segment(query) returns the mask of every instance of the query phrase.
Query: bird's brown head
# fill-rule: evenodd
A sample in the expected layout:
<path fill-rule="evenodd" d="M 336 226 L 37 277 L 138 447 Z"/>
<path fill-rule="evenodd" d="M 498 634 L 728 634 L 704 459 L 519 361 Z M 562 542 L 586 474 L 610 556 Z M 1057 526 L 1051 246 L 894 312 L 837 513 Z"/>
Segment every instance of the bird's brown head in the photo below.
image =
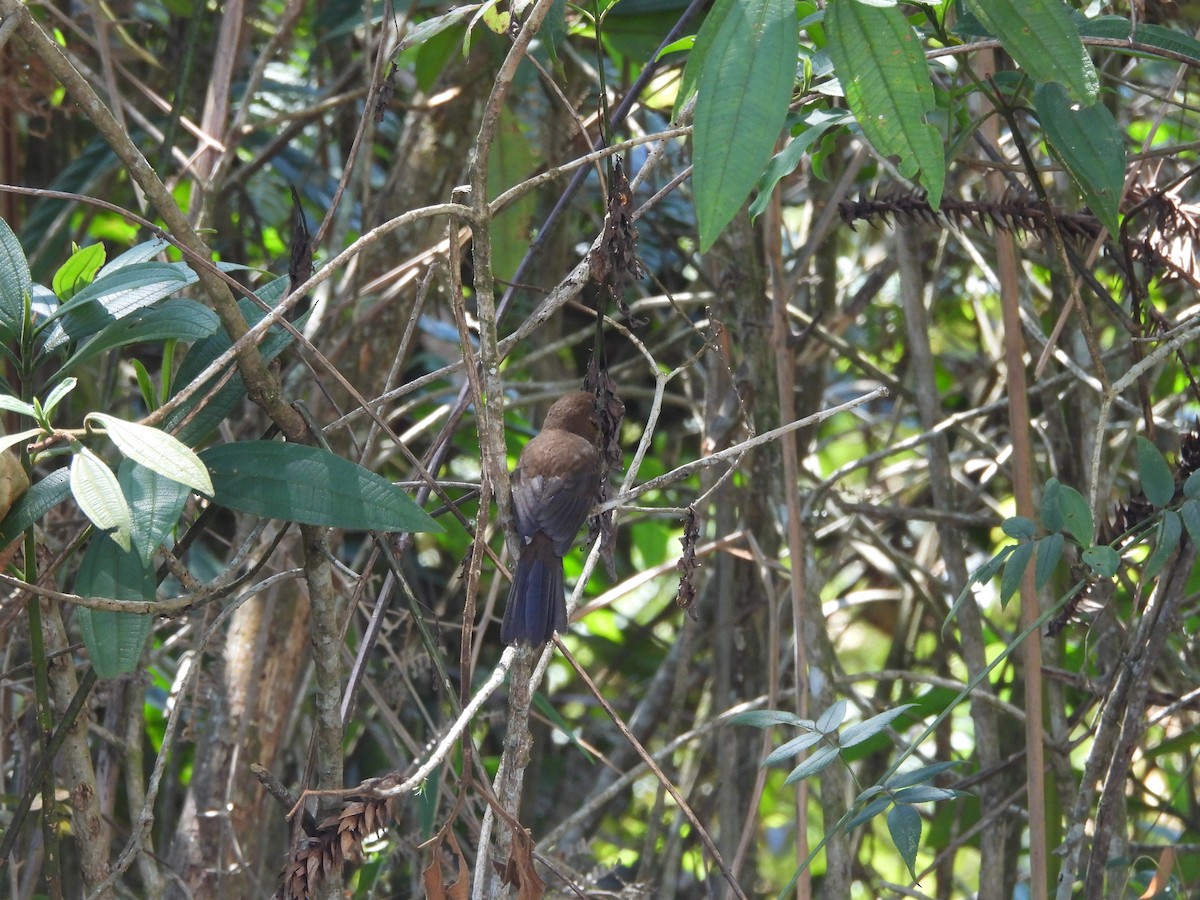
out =
<path fill-rule="evenodd" d="M 600 437 L 599 423 L 595 407 L 595 398 L 591 393 L 583 391 L 574 391 L 563 396 L 552 405 L 548 412 L 543 425 L 543 431 L 552 430 L 562 430 L 581 436 L 594 445 Z"/>

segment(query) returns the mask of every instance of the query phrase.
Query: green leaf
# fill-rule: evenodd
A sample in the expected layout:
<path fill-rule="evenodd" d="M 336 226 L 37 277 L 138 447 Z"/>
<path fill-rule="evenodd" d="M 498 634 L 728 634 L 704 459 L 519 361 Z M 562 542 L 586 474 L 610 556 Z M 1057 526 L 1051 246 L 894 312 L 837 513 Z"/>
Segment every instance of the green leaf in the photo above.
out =
<path fill-rule="evenodd" d="M 1057 493 L 1064 529 L 1083 547 L 1091 547 L 1094 537 L 1094 525 L 1090 510 L 1085 499 L 1077 490 L 1067 485 L 1060 485 Z"/>
<path fill-rule="evenodd" d="M 1032 540 L 1036 532 L 1036 525 L 1030 518 L 1019 516 L 1015 516 L 1004 520 L 1001 526 L 1003 533 L 1016 540 Z"/>
<path fill-rule="evenodd" d="M 136 312 L 109 325 L 84 343 L 61 366 L 58 375 L 109 350 L 135 343 L 149 343 L 173 339 L 193 342 L 208 337 L 216 332 L 220 326 L 218 317 L 211 309 L 193 300 L 177 297 L 151 309 Z"/>
<path fill-rule="evenodd" d="M 851 747 L 868 739 L 881 732 L 895 719 L 916 705 L 911 703 L 898 706 L 880 713 L 863 721 L 847 727 L 839 736 L 839 743 L 843 749 Z"/>
<path fill-rule="evenodd" d="M 1174 477 L 1166 460 L 1156 447 L 1144 436 L 1138 435 L 1136 439 L 1136 459 L 1139 478 L 1144 495 L 1149 502 L 1156 507 L 1164 507 L 1171 503 L 1175 493 Z"/>
<path fill-rule="evenodd" d="M 834 732 L 844 720 L 848 704 L 846 700 L 839 700 L 834 703 L 817 718 L 815 725 L 816 730 L 823 734 L 828 734 Z"/>
<path fill-rule="evenodd" d="M 82 511 L 101 532 L 111 533 L 113 539 L 122 550 L 129 550 L 131 534 L 131 513 L 116 477 L 104 462 L 89 449 L 81 448 L 73 457 L 70 468 L 70 481 L 71 491 Z"/>
<path fill-rule="evenodd" d="M 972 575 L 967 584 L 957 597 L 943 622 L 942 628 L 943 632 L 948 625 L 956 615 L 960 607 L 971 595 L 975 585 L 987 584 L 1002 567 L 1017 545 L 1009 545 L 999 550 L 996 555 L 978 568 Z"/>
<path fill-rule="evenodd" d="M 804 779 L 820 772 L 836 759 L 839 753 L 839 748 L 835 746 L 827 746 L 820 749 L 798 766 L 785 778 L 784 784 L 791 784 Z"/>
<path fill-rule="evenodd" d="M 959 797 L 959 792 L 949 789 L 941 788 L 929 785 L 920 785 L 899 790 L 895 796 L 896 802 L 910 804 L 929 802 L 935 802 L 952 799 Z"/>
<path fill-rule="evenodd" d="M 495 135 L 489 154 L 489 164 L 487 172 L 487 193 L 490 201 L 510 187 L 528 177 L 538 165 L 530 143 L 523 130 L 517 115 L 505 106 L 500 113 Z M 510 280 L 515 274 L 530 244 L 533 219 L 536 209 L 536 196 L 530 193 L 507 206 L 497 214 L 492 249 L 493 271 L 498 279 Z"/>
<path fill-rule="evenodd" d="M 1200 500 L 1190 499 L 1183 504 L 1180 511 L 1183 522 L 1194 545 L 1200 546 Z"/>
<path fill-rule="evenodd" d="M 195 273 L 181 263 L 165 263 L 150 261 L 125 266 L 112 273 L 104 273 L 95 281 L 80 291 L 46 320 L 49 331 L 45 343 L 45 350 L 53 350 L 71 340 L 81 340 L 95 334 L 111 323 L 152 304 L 197 281 Z"/>
<path fill-rule="evenodd" d="M 0 410 L 11 412 L 26 416 L 32 418 L 37 418 L 37 411 L 33 405 L 8 394 L 0 394 Z"/>
<path fill-rule="evenodd" d="M 113 678 L 136 671 L 154 617 L 149 614 L 135 614 L 79 607 L 75 613 L 96 674 L 102 678 Z M 145 565 L 138 555 L 121 548 L 104 534 L 95 534 L 81 561 L 76 580 L 76 593 L 82 596 L 127 600 L 153 600 L 155 596 L 155 570 Z"/>
<path fill-rule="evenodd" d="M 694 189 L 701 253 L 708 250 L 745 201 L 765 169 L 787 115 L 795 73 L 798 33 L 794 2 L 787 0 L 718 0 L 729 7 L 707 18 L 696 39 L 706 55 L 699 77 L 694 122 Z"/>
<path fill-rule="evenodd" d="M 411 47 L 418 46 L 441 32 L 471 17 L 482 4 L 467 4 L 461 6 L 457 6 L 445 14 L 428 19 L 412 27 L 401 40 L 393 52 L 393 56 Z"/>
<path fill-rule="evenodd" d="M 1072 99 L 1083 104 L 1091 104 L 1098 97 L 1098 76 L 1081 40 L 1069 7 L 1060 0 L 966 0 L 966 6 L 989 31 L 998 38 L 1006 51 L 1038 83 L 1057 82 L 1065 86 Z"/>
<path fill-rule="evenodd" d="M 0 452 L 5 451 L 12 447 L 29 441 L 34 437 L 44 433 L 43 429 L 39 427 L 34 427 L 9 435 L 0 436 Z"/>
<path fill-rule="evenodd" d="M 1022 543 L 1017 545 L 1005 564 L 1001 582 L 1000 601 L 1003 608 L 1020 587 L 1025 571 L 1034 551 L 1034 543 Z"/>
<path fill-rule="evenodd" d="M 19 241 L 7 223 L 0 217 L 0 323 L 14 336 L 19 335 L 24 315 L 26 297 L 30 296 L 32 289 L 32 280 L 27 260 Z"/>
<path fill-rule="evenodd" d="M 946 771 L 962 764 L 962 760 L 951 760 L 934 763 L 909 771 L 901 773 L 889 779 L 885 785 L 890 789 L 895 790 L 929 781 Z"/>
<path fill-rule="evenodd" d="M 106 414 L 94 412 L 85 416 L 85 422 L 98 422 L 105 430 L 108 436 L 125 456 L 156 472 L 207 496 L 213 496 L 213 485 L 207 470 L 196 453 L 174 437 L 156 428 L 128 422 Z"/>
<path fill-rule="evenodd" d="M 1185 497 L 1191 499 L 1195 499 L 1200 498 L 1200 471 L 1194 471 L 1188 477 L 1184 484 L 1183 492 Z"/>
<path fill-rule="evenodd" d="M 891 799 L 885 795 L 872 800 L 858 813 L 847 822 L 844 829 L 845 833 L 848 833 L 860 825 L 863 824 L 885 810 L 891 803 Z"/>
<path fill-rule="evenodd" d="M 766 767 L 782 762 L 789 761 L 801 752 L 822 741 L 825 737 L 822 733 L 815 731 L 810 731 L 790 740 L 773 751 L 763 760 L 762 766 Z"/>
<path fill-rule="evenodd" d="M 1094 37 L 1114 39 L 1128 43 L 1132 29 L 1134 42 L 1182 55 L 1200 62 L 1200 42 L 1190 35 L 1164 26 L 1149 24 L 1140 25 L 1133 31 L 1131 20 L 1125 17 L 1110 15 L 1081 20 L 1078 26 L 1081 37 Z M 1136 56 L 1145 56 L 1143 52 L 1127 46 L 1123 49 L 1118 46 L 1104 48 L 1109 51 L 1119 53 L 1123 52 Z"/>
<path fill-rule="evenodd" d="M 738 5 L 737 0 L 716 0 L 704 18 L 700 31 L 693 39 L 693 48 L 689 54 L 682 73 L 671 117 L 673 122 L 677 120 L 684 105 L 696 92 L 700 76 L 707 66 L 709 56 L 715 43 L 714 37 L 721 33 L 725 27 L 725 21 Z"/>
<path fill-rule="evenodd" d="M 1098 545 L 1086 549 L 1082 555 L 1083 561 L 1098 574 L 1103 577 L 1114 577 L 1120 565 L 1120 556 L 1116 551 L 1106 545 Z"/>
<path fill-rule="evenodd" d="M 1049 532 L 1060 532 L 1064 526 L 1063 515 L 1061 503 L 1061 483 L 1055 478 L 1050 478 L 1046 483 L 1042 495 L 1040 513 L 1042 526 Z"/>
<path fill-rule="evenodd" d="M 1154 550 L 1146 562 L 1143 571 L 1143 578 L 1150 579 L 1158 574 L 1177 548 L 1182 534 L 1183 527 L 1180 515 L 1173 510 L 1164 510 L 1158 527 L 1156 537 Z"/>
<path fill-rule="evenodd" d="M 120 254 L 103 267 L 99 273 L 101 277 L 107 276 L 123 268 L 151 260 L 170 247 L 170 243 L 162 238 L 154 238 L 134 246 Z"/>
<path fill-rule="evenodd" d="M 725 723 L 729 725 L 747 725 L 760 728 L 770 727 L 781 724 L 810 728 L 815 727 L 812 720 L 804 719 L 791 712 L 776 710 L 753 710 L 734 714 Z"/>
<path fill-rule="evenodd" d="M 887 814 L 887 823 L 889 832 L 914 881 L 916 877 L 915 866 L 922 828 L 920 814 L 910 805 L 896 805 Z"/>
<path fill-rule="evenodd" d="M 65 396 L 77 387 L 77 379 L 73 377 L 68 377 L 54 387 L 48 395 L 42 408 L 44 420 L 51 421 L 55 410 Z"/>
<path fill-rule="evenodd" d="M 1049 150 L 1067 169 L 1088 206 L 1114 238 L 1119 234 L 1119 203 L 1125 176 L 1125 152 L 1121 133 L 1110 111 L 1098 100 L 1086 106 L 1070 99 L 1062 86 L 1056 83 L 1042 84 L 1034 91 L 1034 106 L 1046 137 Z"/>
<path fill-rule="evenodd" d="M 128 458 L 119 465 L 117 477 L 132 512 L 131 537 L 133 547 L 146 564 L 150 565 L 158 548 L 179 519 L 190 493 L 190 488 Z"/>
<path fill-rule="evenodd" d="M 1041 590 L 1050 580 L 1060 560 L 1065 543 L 1065 539 L 1062 534 L 1056 533 L 1040 539 L 1037 543 L 1037 557 L 1035 567 L 1035 581 L 1037 589 Z"/>
<path fill-rule="evenodd" d="M 807 152 L 831 127 L 843 124 L 852 118 L 848 111 L 839 109 L 829 110 L 816 108 L 809 110 L 800 117 L 799 123 L 808 126 L 794 137 L 784 149 L 771 158 L 757 186 L 757 195 L 749 207 L 750 216 L 756 217 L 765 211 L 776 184 L 796 169 Z"/>
<path fill-rule="evenodd" d="M 212 475 L 216 504 L 257 515 L 320 526 L 360 530 L 441 532 L 442 528 L 403 491 L 376 474 L 322 449 L 295 444 L 269 441 L 250 441 L 218 445 L 199 454 Z"/>
<path fill-rule="evenodd" d="M 51 288 L 62 303 L 69 300 L 84 287 L 91 283 L 96 274 L 105 262 L 106 252 L 103 244 L 98 243 L 76 250 L 71 256 L 58 270 L 53 277 Z"/>
<path fill-rule="evenodd" d="M 898 8 L 871 6 L 845 0 L 827 5 L 825 22 L 829 54 L 848 104 L 868 140 L 882 156 L 896 159 L 899 173 L 907 179 L 919 178 L 932 208 L 938 208 L 944 187 L 945 163 L 943 138 L 927 119 L 936 106 L 928 63 L 916 33 Z"/>
<path fill-rule="evenodd" d="M 70 496 L 69 469 L 61 468 L 50 473 L 40 481 L 30 487 L 10 509 L 0 526 L 0 547 L 6 546 L 39 520 L 44 514 Z"/>

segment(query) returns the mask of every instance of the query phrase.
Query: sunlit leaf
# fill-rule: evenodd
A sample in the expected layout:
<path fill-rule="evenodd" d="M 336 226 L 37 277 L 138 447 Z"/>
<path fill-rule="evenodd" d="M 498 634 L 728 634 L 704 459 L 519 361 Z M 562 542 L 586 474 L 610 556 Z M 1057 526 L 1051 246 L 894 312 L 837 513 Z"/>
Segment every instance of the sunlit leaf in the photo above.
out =
<path fill-rule="evenodd" d="M 83 288 L 90 284 L 98 271 L 104 264 L 106 252 L 103 244 L 98 243 L 76 250 L 72 255 L 58 270 L 53 277 L 52 288 L 59 301 L 66 302 Z"/>
<path fill-rule="evenodd" d="M 70 483 L 71 491 L 81 510 L 100 531 L 110 534 L 114 542 L 123 550 L 130 550 L 131 528 L 131 513 L 115 475 L 102 460 L 87 448 L 81 448 L 73 456 L 70 468 Z"/>
<path fill-rule="evenodd" d="M 815 725 L 816 729 L 823 734 L 828 734 L 836 730 L 845 719 L 848 704 L 846 700 L 839 700 L 834 703 L 817 718 Z"/>
<path fill-rule="evenodd" d="M 853 746 L 866 740 L 883 731 L 895 719 L 916 705 L 909 703 L 884 711 L 861 722 L 848 726 L 839 736 L 839 743 L 843 749 Z"/>
<path fill-rule="evenodd" d="M 99 423 L 113 442 L 125 456 L 150 469 L 208 496 L 213 496 L 213 485 L 207 470 L 197 454 L 173 436 L 156 428 L 125 421 L 110 415 L 94 412 L 86 415 L 86 421 Z"/>

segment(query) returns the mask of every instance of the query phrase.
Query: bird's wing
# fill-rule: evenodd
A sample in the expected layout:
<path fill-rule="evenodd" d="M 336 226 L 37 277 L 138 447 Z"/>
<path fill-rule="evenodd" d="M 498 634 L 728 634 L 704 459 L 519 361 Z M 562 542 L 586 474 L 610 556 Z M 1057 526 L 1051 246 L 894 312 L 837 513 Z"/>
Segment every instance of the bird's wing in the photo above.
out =
<path fill-rule="evenodd" d="M 599 475 L 594 471 L 558 476 L 527 476 L 519 467 L 512 477 L 512 493 L 518 529 L 524 539 L 529 541 L 539 530 L 551 539 L 559 556 L 565 556 L 594 503 Z"/>

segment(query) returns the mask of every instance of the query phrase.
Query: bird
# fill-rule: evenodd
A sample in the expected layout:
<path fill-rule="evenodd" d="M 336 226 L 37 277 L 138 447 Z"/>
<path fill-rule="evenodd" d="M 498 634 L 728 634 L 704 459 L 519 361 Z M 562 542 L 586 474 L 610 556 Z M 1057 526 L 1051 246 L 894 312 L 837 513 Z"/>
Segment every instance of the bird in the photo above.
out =
<path fill-rule="evenodd" d="M 501 627 L 501 640 L 507 645 L 520 643 L 538 646 L 551 640 L 555 631 L 564 632 L 568 626 L 564 592 L 563 560 L 595 502 L 601 475 L 600 429 L 593 394 L 576 390 L 561 397 L 549 409 L 540 432 L 526 445 L 511 476 L 512 515 L 522 544 Z"/>

